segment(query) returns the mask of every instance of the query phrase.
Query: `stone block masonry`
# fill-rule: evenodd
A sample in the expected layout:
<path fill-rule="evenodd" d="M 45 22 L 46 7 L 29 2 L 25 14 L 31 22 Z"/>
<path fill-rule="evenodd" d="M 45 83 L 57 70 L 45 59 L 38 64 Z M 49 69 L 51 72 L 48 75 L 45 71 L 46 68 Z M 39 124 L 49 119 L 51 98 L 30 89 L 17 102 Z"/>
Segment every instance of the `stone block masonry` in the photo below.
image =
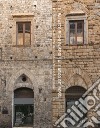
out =
<path fill-rule="evenodd" d="M 14 120 L 14 100 L 13 98 L 14 90 L 20 88 L 24 87 L 33 89 L 34 95 L 34 123 L 32 127 L 41 128 L 39 127 L 48 128 L 46 127 L 51 128 L 52 124 L 52 114 L 51 110 L 52 108 L 51 104 L 52 98 L 52 4 L 51 0 L 0 0 L 0 84 L 0 128 L 5 126 L 10 128 L 13 126 Z M 29 46 L 20 46 L 16 45 L 16 32 L 17 34 L 16 26 L 16 22 L 27 22 L 31 21 L 31 45 Z M 24 82 L 20 81 L 20 78 L 23 74 L 28 77 L 28 78 L 30 82 L 28 84 L 28 81 Z M 4 107 L 7 107 L 8 114 L 3 114 L 3 111 L 2 113 Z M 38 91 L 41 89 L 41 92 Z"/>
<path fill-rule="evenodd" d="M 8 124 L 10 128 L 13 127 L 14 121 L 14 91 L 19 88 L 29 88 L 33 90 L 34 94 L 34 122 L 32 127 L 37 128 L 53 128 L 53 124 L 59 117 L 63 115 L 66 109 L 66 105 L 65 92 L 69 87 L 76 86 L 81 86 L 87 90 L 100 76 L 100 4 L 99 0 L 0 0 L 0 124 L 0 128 L 5 124 L 7 126 Z M 69 29 L 68 24 L 70 20 L 77 21 L 79 17 L 80 20 L 84 20 L 84 43 L 79 45 L 69 45 Z M 30 36 L 31 44 L 27 46 L 23 45 L 17 45 L 18 31 L 19 27 L 15 24 L 20 23 L 20 22 L 25 24 L 27 22 L 31 22 L 31 32 Z M 23 74 L 28 78 L 25 82 L 21 81 Z M 3 110 L 6 106 L 6 114 L 3 113 Z M 88 117 L 91 117 L 91 112 L 90 110 Z M 23 35 L 26 33 L 25 28 L 22 30 L 25 32 Z"/>
<path fill-rule="evenodd" d="M 52 17 L 53 27 L 53 78 L 53 86 L 53 101 L 52 105 L 53 115 L 53 122 L 57 121 L 63 114 L 66 110 L 66 104 L 65 93 L 66 89 L 67 89 L 72 86 L 81 86 L 87 89 L 100 77 L 100 54 L 99 56 L 100 48 L 100 35 L 99 31 L 100 27 L 100 4 L 98 1 L 92 0 L 91 1 L 87 0 L 81 1 L 83 0 L 53 0 L 53 4 L 52 9 L 53 13 Z M 85 26 L 84 30 L 86 29 L 85 35 L 87 31 L 87 34 L 85 40 L 88 41 L 83 43 L 85 44 L 76 45 L 72 45 L 68 44 L 68 36 L 69 30 L 67 23 L 70 14 L 70 20 L 75 20 L 77 14 L 77 20 L 81 19 L 79 13 L 83 12 L 85 16 L 86 15 L 87 19 L 86 17 L 85 24 L 87 21 L 87 26 Z M 58 78 L 59 72 L 60 74 L 60 80 Z M 59 99 L 59 93 L 61 94 Z M 60 87 L 60 89 L 59 90 L 59 85 Z M 60 84 L 59 84 L 59 80 L 60 82 Z"/>

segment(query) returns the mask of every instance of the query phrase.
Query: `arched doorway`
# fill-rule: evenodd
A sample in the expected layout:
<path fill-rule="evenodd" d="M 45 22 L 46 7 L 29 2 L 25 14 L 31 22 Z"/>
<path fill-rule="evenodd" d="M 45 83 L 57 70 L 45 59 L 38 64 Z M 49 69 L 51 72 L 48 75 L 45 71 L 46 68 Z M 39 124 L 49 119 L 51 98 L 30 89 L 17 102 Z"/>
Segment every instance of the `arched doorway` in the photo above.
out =
<path fill-rule="evenodd" d="M 14 124 L 14 127 L 32 127 L 33 125 L 33 121 L 34 115 L 33 117 L 34 109 L 34 93 L 32 89 L 24 87 L 23 87 L 16 89 L 14 92 L 14 113 L 13 111 L 14 117 L 14 122 L 13 120 Z"/>
<path fill-rule="evenodd" d="M 65 110 L 67 114 L 67 110 L 70 109 L 71 109 L 71 108 L 75 103 L 75 101 L 78 101 L 86 91 L 86 89 L 80 86 L 71 86 L 73 87 L 69 87 L 65 92 L 65 98 L 66 102 L 65 100 L 66 104 L 66 109 Z M 83 110 L 77 107 L 77 109 L 71 111 L 75 114 L 75 116 L 79 117 L 78 113 L 77 115 L 78 111 L 81 111 L 79 112 L 83 114 L 83 115 L 81 119 L 82 122 L 83 120 L 87 115 L 87 113 L 83 113 L 82 111 Z M 78 127 L 73 126 L 71 126 L 73 125 L 69 123 L 71 122 L 66 121 L 68 122 L 66 122 L 69 127 L 77 128 Z M 76 119 L 74 117 L 70 116 L 70 115 L 69 113 L 69 118 L 73 119 L 71 120 Z M 80 120 L 79 121 L 79 122 L 77 120 L 76 126 L 79 124 Z"/>

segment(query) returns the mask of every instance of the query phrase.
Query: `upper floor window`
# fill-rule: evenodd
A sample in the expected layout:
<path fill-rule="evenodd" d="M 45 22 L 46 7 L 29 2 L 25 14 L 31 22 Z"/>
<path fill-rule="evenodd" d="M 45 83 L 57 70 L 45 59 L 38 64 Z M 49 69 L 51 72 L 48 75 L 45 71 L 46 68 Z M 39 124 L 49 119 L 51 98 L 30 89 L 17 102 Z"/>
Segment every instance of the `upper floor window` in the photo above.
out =
<path fill-rule="evenodd" d="M 70 13 L 66 15 L 66 43 L 69 45 L 80 45 L 87 44 L 88 42 L 88 26 L 87 15 L 82 11 L 74 11 L 70 12 Z"/>
<path fill-rule="evenodd" d="M 84 42 L 84 21 L 82 20 L 77 21 L 79 20 L 75 21 L 69 21 L 69 40 L 70 44 L 73 44 L 71 45 L 76 44 L 83 44 Z"/>
<path fill-rule="evenodd" d="M 18 13 L 20 14 L 15 14 L 11 15 L 13 16 L 13 23 L 12 36 L 12 40 L 13 46 L 19 46 L 17 47 L 21 46 L 23 47 L 26 46 L 31 46 L 34 40 L 34 14 L 32 13 L 33 14 L 29 13 L 25 14 L 26 13 Z"/>
<path fill-rule="evenodd" d="M 17 45 L 22 45 L 29 46 L 31 43 L 31 22 L 16 22 L 16 31 L 17 29 L 16 34 L 16 41 Z"/>

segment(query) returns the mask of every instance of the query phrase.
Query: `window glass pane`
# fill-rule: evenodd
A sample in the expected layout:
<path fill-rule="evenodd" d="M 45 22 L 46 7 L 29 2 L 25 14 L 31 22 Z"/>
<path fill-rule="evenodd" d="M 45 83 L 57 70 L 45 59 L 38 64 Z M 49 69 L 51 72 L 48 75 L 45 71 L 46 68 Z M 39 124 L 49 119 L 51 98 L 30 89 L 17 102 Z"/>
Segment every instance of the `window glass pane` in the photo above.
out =
<path fill-rule="evenodd" d="M 79 21 L 81 22 L 77 22 L 77 29 L 82 29 L 83 27 L 82 28 L 83 24 L 83 21 Z"/>
<path fill-rule="evenodd" d="M 23 23 L 17 23 L 17 28 L 18 26 L 17 30 L 18 29 L 17 42 L 18 45 L 23 45 Z"/>
<path fill-rule="evenodd" d="M 79 21 L 81 22 L 77 22 L 77 44 L 82 44 L 83 42 L 83 21 Z"/>
<path fill-rule="evenodd" d="M 18 33 L 23 33 L 23 23 L 18 23 Z"/>
<path fill-rule="evenodd" d="M 75 44 L 75 23 L 74 22 L 70 22 L 70 44 Z"/>
<path fill-rule="evenodd" d="M 31 24 L 32 23 L 28 22 L 26 23 L 25 24 L 25 33 L 30 33 L 30 30 Z"/>
<path fill-rule="evenodd" d="M 30 45 L 30 40 L 31 42 L 30 38 L 31 40 L 31 24 L 32 23 L 29 22 L 25 23 L 25 45 Z"/>
<path fill-rule="evenodd" d="M 70 44 L 75 44 L 75 35 L 71 36 L 70 37 Z"/>
<path fill-rule="evenodd" d="M 79 19 L 79 21 L 77 20 L 75 21 L 69 21 L 69 40 L 70 44 L 83 44 L 84 38 L 84 21 L 80 21 Z"/>
<path fill-rule="evenodd" d="M 34 93 L 32 89 L 27 88 L 23 87 L 24 88 L 19 88 L 14 91 L 14 112 L 13 110 L 14 118 L 14 126 L 19 127 L 32 127 L 33 125 L 34 117 L 33 113 L 34 115 Z M 18 102 L 15 101 L 20 101 L 20 103 Z"/>
<path fill-rule="evenodd" d="M 75 23 L 74 22 L 70 22 L 70 36 L 74 35 L 75 33 Z"/>
<path fill-rule="evenodd" d="M 71 21 L 70 24 L 70 29 L 75 29 L 75 22 Z"/>
<path fill-rule="evenodd" d="M 30 45 L 31 39 L 31 22 L 17 22 L 17 37 L 16 35 L 17 39 L 17 45 Z"/>
<path fill-rule="evenodd" d="M 77 44 L 82 44 L 83 42 L 83 37 L 81 36 L 77 36 Z"/>
<path fill-rule="evenodd" d="M 87 90 L 82 87 L 78 86 L 73 86 L 69 88 L 68 88 L 65 93 L 66 103 L 66 113 L 68 109 L 70 109 L 74 104 L 77 109 L 76 108 L 75 112 L 73 111 L 75 115 L 75 116 L 73 114 L 73 118 L 72 116 L 69 115 L 71 114 L 68 114 L 68 117 L 72 119 L 74 118 L 74 119 L 77 117 L 74 117 L 77 116 L 78 111 L 79 112 L 82 114 L 83 114 L 79 121 L 77 121 L 76 124 L 77 126 L 80 122 L 81 120 L 81 123 L 84 119 L 85 118 L 87 117 L 87 113 L 83 113 L 82 111 L 82 107 L 81 109 L 75 105 L 75 101 L 78 101 L 86 91 Z M 76 128 L 75 126 L 71 126 L 73 125 L 68 121 L 66 121 L 66 124 L 69 126 L 67 127 Z M 81 128 L 83 128 L 82 125 Z"/>
<path fill-rule="evenodd" d="M 14 126 L 21 127 L 22 126 L 23 127 L 27 126 L 28 127 L 32 127 L 33 125 L 33 111 L 34 111 L 33 107 L 34 109 L 33 105 L 25 105 L 21 104 L 23 105 L 15 105 L 15 116 L 14 120 L 15 118 L 14 122 Z"/>
<path fill-rule="evenodd" d="M 18 33 L 18 37 L 17 42 L 18 45 L 23 45 L 23 33 Z"/>

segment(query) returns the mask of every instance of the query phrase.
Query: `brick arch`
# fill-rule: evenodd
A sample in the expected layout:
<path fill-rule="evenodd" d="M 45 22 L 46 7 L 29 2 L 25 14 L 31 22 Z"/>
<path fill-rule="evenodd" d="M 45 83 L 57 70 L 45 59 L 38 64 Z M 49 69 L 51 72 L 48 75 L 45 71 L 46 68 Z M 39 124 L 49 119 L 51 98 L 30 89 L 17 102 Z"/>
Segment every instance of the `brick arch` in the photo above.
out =
<path fill-rule="evenodd" d="M 8 82 L 7 86 L 6 90 L 7 88 L 7 91 L 13 91 L 18 88 L 20 87 L 16 87 L 15 84 L 16 80 L 23 74 L 25 74 L 30 80 L 32 84 L 29 84 L 28 87 L 29 88 L 33 89 L 36 84 L 37 86 L 36 81 L 36 76 L 32 74 L 29 70 L 24 68 L 24 69 L 19 70 L 19 71 L 12 75 Z M 21 86 L 24 87 L 24 86 L 25 85 Z"/>
<path fill-rule="evenodd" d="M 84 87 L 85 89 L 89 89 L 87 88 L 90 87 L 92 84 L 92 82 L 87 72 L 85 72 L 81 69 L 77 67 L 74 68 L 66 70 L 66 76 L 65 74 L 66 77 L 64 83 L 64 89 L 66 89 L 72 86 L 75 86 L 76 85 Z M 76 77 L 77 79 L 75 82 Z"/>
<path fill-rule="evenodd" d="M 68 85 L 66 89 L 73 86 L 79 86 L 84 88 L 87 89 L 88 87 L 85 81 L 82 77 L 82 76 L 78 74 L 74 74 L 68 81 L 67 85 Z"/>

